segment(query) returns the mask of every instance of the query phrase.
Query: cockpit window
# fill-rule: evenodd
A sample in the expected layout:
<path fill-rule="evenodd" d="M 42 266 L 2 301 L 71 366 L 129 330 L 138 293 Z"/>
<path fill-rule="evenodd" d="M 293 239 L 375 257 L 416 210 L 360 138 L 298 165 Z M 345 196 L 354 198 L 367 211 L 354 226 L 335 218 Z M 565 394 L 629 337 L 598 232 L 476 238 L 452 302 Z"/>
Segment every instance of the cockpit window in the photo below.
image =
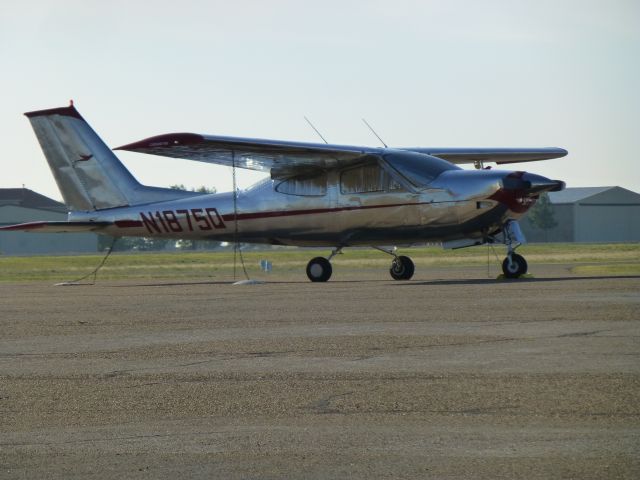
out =
<path fill-rule="evenodd" d="M 377 163 L 372 163 L 347 170 L 342 172 L 341 177 L 341 190 L 342 194 L 376 192 L 383 191 L 385 187 L 384 182 L 383 170 L 379 167 Z"/>
<path fill-rule="evenodd" d="M 461 168 L 451 163 L 433 156 L 411 152 L 403 152 L 401 153 L 391 153 L 384 156 L 384 160 L 417 188 L 425 188 L 438 176 L 444 171 L 460 169 Z"/>

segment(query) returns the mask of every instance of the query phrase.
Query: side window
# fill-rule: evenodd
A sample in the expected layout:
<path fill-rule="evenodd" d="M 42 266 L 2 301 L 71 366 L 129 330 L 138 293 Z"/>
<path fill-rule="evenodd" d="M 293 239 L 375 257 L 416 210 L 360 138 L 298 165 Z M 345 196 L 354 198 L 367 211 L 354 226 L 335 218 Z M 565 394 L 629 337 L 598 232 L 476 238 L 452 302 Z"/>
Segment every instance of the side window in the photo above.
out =
<path fill-rule="evenodd" d="M 390 176 L 387 177 L 389 177 L 388 186 L 388 190 L 394 192 L 405 191 L 404 187 L 398 182 L 395 179 Z"/>
<path fill-rule="evenodd" d="M 295 177 L 287 179 L 281 182 L 276 186 L 275 190 L 280 193 L 291 195 L 306 196 L 325 196 L 327 189 L 327 175 L 323 174 L 318 176 L 310 178 Z"/>
<path fill-rule="evenodd" d="M 341 192 L 344 194 L 358 193 L 377 192 L 385 190 L 385 178 L 384 171 L 376 164 L 370 164 L 353 168 L 342 172 L 341 177 Z"/>
<path fill-rule="evenodd" d="M 394 192 L 405 191 L 401 184 L 391 177 L 377 164 L 369 164 L 342 171 L 340 185 L 342 194 L 363 193 L 390 191 Z"/>

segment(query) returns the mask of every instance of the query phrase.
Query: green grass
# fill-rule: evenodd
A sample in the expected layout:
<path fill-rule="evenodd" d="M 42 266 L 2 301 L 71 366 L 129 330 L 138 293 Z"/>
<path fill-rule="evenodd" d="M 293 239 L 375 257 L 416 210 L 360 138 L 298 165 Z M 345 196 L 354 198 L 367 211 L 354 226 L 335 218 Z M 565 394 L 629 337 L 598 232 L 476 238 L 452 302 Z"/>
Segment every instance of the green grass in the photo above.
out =
<path fill-rule="evenodd" d="M 230 279 L 233 274 L 233 251 L 216 252 L 126 253 L 116 252 L 110 257 L 98 276 L 102 279 L 130 279 L 197 278 Z M 526 257 L 530 265 L 550 263 L 577 264 L 573 268 L 574 273 L 594 275 L 607 274 L 634 275 L 640 274 L 640 244 L 539 244 L 522 246 L 518 251 Z M 101 262 L 103 255 L 13 257 L 0 257 L 0 282 L 58 281 L 73 280 L 90 272 Z M 504 246 L 494 246 L 495 253 L 483 246 L 456 250 L 444 250 L 438 246 L 407 249 L 399 249 L 399 253 L 411 256 L 417 266 L 486 266 L 488 253 L 491 262 L 501 261 L 504 256 Z M 307 249 L 284 248 L 264 251 L 247 251 L 243 255 L 250 274 L 260 275 L 259 264 L 260 259 L 268 259 L 274 264 L 274 275 L 294 275 L 304 277 L 304 270 L 309 259 L 315 256 L 326 256 L 331 249 Z M 353 269 L 388 268 L 390 257 L 376 250 L 365 248 L 352 248 L 333 259 L 336 268 Z"/>
<path fill-rule="evenodd" d="M 636 275 L 640 275 L 640 261 L 639 263 L 623 264 L 610 264 L 584 265 L 576 266 L 571 269 L 572 273 L 581 275 L 592 276 L 619 275 L 629 276 Z"/>

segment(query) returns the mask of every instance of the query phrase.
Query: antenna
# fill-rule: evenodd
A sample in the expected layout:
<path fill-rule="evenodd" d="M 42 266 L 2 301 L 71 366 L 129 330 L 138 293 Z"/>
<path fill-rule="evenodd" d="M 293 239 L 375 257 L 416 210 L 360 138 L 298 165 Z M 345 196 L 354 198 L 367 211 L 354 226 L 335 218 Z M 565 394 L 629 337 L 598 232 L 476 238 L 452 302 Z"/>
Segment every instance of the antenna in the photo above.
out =
<path fill-rule="evenodd" d="M 383 145 L 386 148 L 388 148 L 388 146 L 382 139 L 369 124 L 363 117 L 362 120 L 365 124 L 370 130 L 378 139 Z"/>
<path fill-rule="evenodd" d="M 304 118 L 306 121 L 317 134 L 324 142 L 326 144 L 328 144 L 327 140 L 321 134 L 312 123 L 305 115 Z"/>

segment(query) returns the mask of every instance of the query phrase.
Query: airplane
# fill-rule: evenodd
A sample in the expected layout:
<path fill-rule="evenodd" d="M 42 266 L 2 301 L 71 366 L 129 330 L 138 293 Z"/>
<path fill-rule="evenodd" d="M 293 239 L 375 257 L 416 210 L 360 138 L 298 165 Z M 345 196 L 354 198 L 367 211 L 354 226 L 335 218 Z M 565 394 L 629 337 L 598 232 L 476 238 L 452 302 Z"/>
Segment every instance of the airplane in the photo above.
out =
<path fill-rule="evenodd" d="M 208 194 L 141 185 L 71 104 L 66 107 L 26 112 L 69 211 L 67 221 L 39 221 L 3 227 L 0 230 L 42 232 L 93 232 L 115 237 L 132 236 L 215 240 L 233 242 L 332 248 L 329 256 L 311 258 L 305 270 L 311 282 L 326 282 L 332 275 L 331 259 L 345 247 L 371 246 L 394 257 L 389 271 L 394 280 L 409 280 L 416 270 L 410 257 L 397 254 L 397 247 L 436 242 L 448 249 L 503 242 L 507 252 L 501 267 L 506 278 L 516 278 L 528 273 L 527 261 L 515 251 L 525 240 L 517 222 L 543 193 L 562 190 L 566 183 L 527 172 L 502 170 L 485 167 L 485 163 L 506 164 L 560 158 L 569 153 L 561 148 L 400 148 L 353 146 L 182 133 L 159 135 L 113 149 L 212 163 L 267 172 L 269 177 L 242 191 Z M 473 164 L 476 169 L 462 169 L 459 164 Z"/>

